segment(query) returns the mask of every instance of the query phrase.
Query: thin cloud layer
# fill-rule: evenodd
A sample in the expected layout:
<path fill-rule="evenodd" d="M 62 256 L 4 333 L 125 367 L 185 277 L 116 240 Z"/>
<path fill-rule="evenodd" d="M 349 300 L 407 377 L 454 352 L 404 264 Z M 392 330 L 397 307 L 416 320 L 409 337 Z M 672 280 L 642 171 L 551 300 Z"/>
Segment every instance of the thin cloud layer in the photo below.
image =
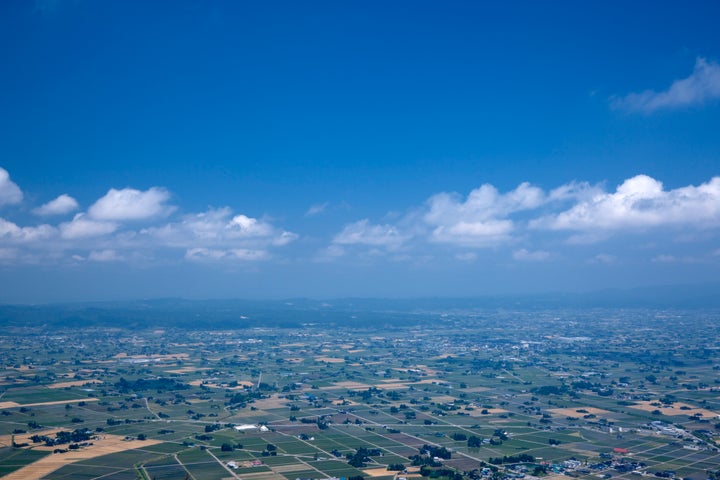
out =
<path fill-rule="evenodd" d="M 333 243 L 337 245 L 350 245 L 357 244 L 371 246 L 392 248 L 398 248 L 408 239 L 401 234 L 397 227 L 390 225 L 376 225 L 370 224 L 368 219 L 364 219 L 345 226 L 342 231 L 333 238 Z"/>
<path fill-rule="evenodd" d="M 0 166 L 0 206 L 7 205 L 12 205 L 20 203 L 23 199 L 23 194 L 20 188 L 11 180 L 8 172 Z"/>
<path fill-rule="evenodd" d="M 623 97 L 613 99 L 610 104 L 613 108 L 630 112 L 635 112 L 649 114 L 661 109 L 700 106 L 720 98 L 720 64 L 698 57 L 691 75 L 686 78 L 674 81 L 667 90 L 659 92 L 648 90 L 638 93 L 631 93 Z"/>

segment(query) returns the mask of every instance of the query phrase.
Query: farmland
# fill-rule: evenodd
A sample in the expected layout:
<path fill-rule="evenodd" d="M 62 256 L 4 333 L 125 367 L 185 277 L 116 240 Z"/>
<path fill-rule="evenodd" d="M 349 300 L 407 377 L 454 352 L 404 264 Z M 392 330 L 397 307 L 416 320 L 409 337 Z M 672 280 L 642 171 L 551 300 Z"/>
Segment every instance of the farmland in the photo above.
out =
<path fill-rule="evenodd" d="M 212 479 L 277 480 L 344 478 L 388 480 L 418 477 L 467 479 L 570 476 L 577 478 L 637 478 L 641 476 L 702 479 L 718 476 L 720 425 L 720 330 L 717 311 L 633 309 L 427 309 L 406 311 L 295 309 L 287 307 L 257 315 L 231 311 L 236 321 L 220 320 L 212 313 L 173 322 L 173 311 L 153 312 L 143 321 L 135 311 L 126 322 L 76 314 L 74 322 L 28 320 L 8 322 L 0 338 L 0 476 L 28 479 Z"/>

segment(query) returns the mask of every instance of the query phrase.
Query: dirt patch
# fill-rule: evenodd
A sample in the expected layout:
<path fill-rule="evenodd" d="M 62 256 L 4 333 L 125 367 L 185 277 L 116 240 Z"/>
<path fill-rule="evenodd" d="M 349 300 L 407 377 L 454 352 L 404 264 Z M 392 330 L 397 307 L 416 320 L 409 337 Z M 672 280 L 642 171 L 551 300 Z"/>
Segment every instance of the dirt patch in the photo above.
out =
<path fill-rule="evenodd" d="M 330 390 L 339 388 L 343 388 L 351 390 L 364 390 L 370 388 L 370 385 L 358 382 L 346 381 L 341 381 L 343 382 L 338 382 L 331 386 L 321 387 L 320 390 Z"/>
<path fill-rule="evenodd" d="M 177 369 L 167 370 L 165 371 L 168 373 L 181 374 L 197 372 L 197 371 L 208 370 L 208 368 L 202 367 L 193 367 L 188 366 Z"/>
<path fill-rule="evenodd" d="M 712 418 L 720 415 L 716 412 L 706 409 L 696 407 L 692 405 L 681 402 L 675 402 L 671 405 L 652 405 L 652 403 L 657 403 L 659 402 L 643 401 L 629 407 L 649 412 L 659 410 L 662 414 L 672 416 L 691 416 L 699 414 L 706 418 Z"/>
<path fill-rule="evenodd" d="M 605 410 L 593 407 L 574 407 L 572 408 L 565 408 L 549 409 L 549 412 L 551 412 L 557 416 L 562 417 L 570 417 L 581 418 L 585 415 L 591 414 L 601 416 L 605 416 L 611 414 L 612 412 Z"/>
<path fill-rule="evenodd" d="M 409 388 L 408 384 L 404 383 L 396 382 L 398 383 L 389 383 L 380 385 L 380 387 L 390 389 L 396 389 Z"/>
<path fill-rule="evenodd" d="M 84 386 L 90 384 L 100 384 L 104 382 L 94 379 L 90 380 L 83 380 L 63 382 L 56 383 L 48 385 L 47 384 L 47 388 L 56 389 L 77 386 Z"/>
<path fill-rule="evenodd" d="M 42 402 L 22 404 L 18 404 L 15 402 L 0 402 L 0 409 L 27 406 L 57 405 L 62 404 L 76 403 L 85 402 L 95 402 L 99 400 L 96 398 L 86 398 L 82 399 L 63 400 L 57 401 Z"/>
<path fill-rule="evenodd" d="M 415 384 L 438 384 L 436 385 L 447 383 L 437 378 L 427 378 L 429 379 L 424 379 L 417 382 L 412 382 Z"/>
<path fill-rule="evenodd" d="M 289 399 L 284 398 L 280 398 L 276 395 L 274 395 L 269 398 L 256 400 L 252 405 L 261 410 L 270 409 L 284 408 L 288 408 Z"/>
<path fill-rule="evenodd" d="M 395 472 L 388 471 L 387 468 L 377 468 L 373 469 L 368 469 L 362 470 L 364 473 L 371 477 L 375 477 L 393 475 Z"/>
<path fill-rule="evenodd" d="M 90 441 L 93 445 L 65 453 L 59 454 L 51 454 L 32 463 L 3 477 L 8 480 L 39 480 L 54 471 L 66 465 L 79 461 L 119 452 L 151 446 L 162 442 L 158 440 L 125 440 L 123 436 L 109 435 L 104 435 Z M 53 450 L 59 447 L 37 447 L 37 449 L 46 449 Z"/>
<path fill-rule="evenodd" d="M 341 358 L 330 357 L 324 356 L 326 357 L 315 357 L 315 360 L 320 362 L 329 363 L 343 363 L 346 361 L 345 360 Z"/>
<path fill-rule="evenodd" d="M 509 411 L 502 409 L 498 408 L 482 409 L 484 408 L 475 407 L 475 409 L 470 411 L 465 411 L 469 416 L 474 417 L 484 417 L 488 416 L 492 414 L 503 414 Z M 483 414 L 482 411 L 486 411 L 488 413 Z"/>

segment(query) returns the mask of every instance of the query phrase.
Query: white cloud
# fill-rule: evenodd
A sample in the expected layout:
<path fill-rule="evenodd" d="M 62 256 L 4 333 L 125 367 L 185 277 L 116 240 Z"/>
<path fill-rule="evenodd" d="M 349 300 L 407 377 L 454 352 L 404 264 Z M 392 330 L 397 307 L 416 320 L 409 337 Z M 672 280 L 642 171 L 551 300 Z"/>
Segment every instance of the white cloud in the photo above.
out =
<path fill-rule="evenodd" d="M 484 222 L 481 221 L 471 222 L 460 221 L 448 226 L 440 226 L 434 229 L 431 235 L 430 240 L 437 242 L 451 243 L 466 246 L 485 247 L 499 244 L 510 239 L 510 235 L 514 228 L 513 222 L 509 220 L 489 220 Z"/>
<path fill-rule="evenodd" d="M 660 109 L 698 106 L 720 98 L 720 64 L 698 57 L 692 73 L 689 77 L 674 81 L 667 90 L 659 92 L 648 90 L 638 93 L 631 93 L 623 97 L 611 99 L 611 107 L 631 112 L 638 112 L 648 114 Z"/>
<path fill-rule="evenodd" d="M 550 191 L 549 200 L 554 201 L 561 201 L 570 200 L 583 201 L 588 200 L 599 194 L 604 193 L 601 187 L 597 185 L 591 185 L 587 182 L 582 182 L 572 181 L 572 182 L 562 185 Z"/>
<path fill-rule="evenodd" d="M 272 241 L 272 245 L 277 246 L 283 246 L 288 244 L 292 242 L 298 238 L 298 235 L 292 232 L 282 231 L 279 235 L 275 236 Z"/>
<path fill-rule="evenodd" d="M 63 215 L 78 209 L 79 206 L 77 200 L 66 194 L 62 194 L 53 200 L 33 210 L 33 213 L 42 216 Z"/>
<path fill-rule="evenodd" d="M 545 251 L 529 251 L 526 249 L 521 249 L 513 252 L 513 258 L 516 260 L 523 261 L 540 262 L 548 260 L 551 256 L 549 252 Z"/>
<path fill-rule="evenodd" d="M 168 246 L 190 248 L 219 248 L 223 249 L 238 248 L 263 249 L 269 245 L 278 246 L 286 245 L 296 239 L 297 235 L 291 232 L 278 230 L 269 222 L 244 215 L 232 215 L 232 210 L 226 207 L 218 209 L 211 209 L 205 212 L 184 216 L 180 222 L 169 223 L 162 226 L 144 229 L 141 233 L 151 238 L 153 243 L 157 243 Z"/>
<path fill-rule="evenodd" d="M 0 206 L 6 205 L 17 204 L 21 202 L 23 198 L 23 194 L 19 187 L 11 180 L 8 172 L 0 166 Z"/>
<path fill-rule="evenodd" d="M 330 204 L 327 202 L 323 202 L 325 203 L 313 205 L 309 208 L 305 214 L 305 216 L 314 216 L 324 212 L 328 206 Z"/>
<path fill-rule="evenodd" d="M 454 256 L 458 260 L 468 262 L 472 262 L 476 260 L 477 258 L 477 253 L 473 252 L 465 252 L 463 253 L 459 253 Z"/>
<path fill-rule="evenodd" d="M 255 218 L 248 217 L 244 215 L 237 215 L 230 221 L 226 227 L 230 233 L 231 236 L 248 237 L 259 237 L 272 235 L 273 229 L 270 224 L 259 221 Z"/>
<path fill-rule="evenodd" d="M 675 256 L 666 254 L 660 254 L 651 259 L 653 260 L 651 261 L 658 263 L 674 263 L 678 260 Z"/>
<path fill-rule="evenodd" d="M 88 257 L 88 260 L 98 262 L 106 262 L 119 261 L 124 259 L 113 249 L 104 249 L 106 250 L 95 251 L 91 251 Z"/>
<path fill-rule="evenodd" d="M 612 193 L 601 193 L 588 200 L 579 202 L 571 208 L 561 213 L 544 217 L 531 222 L 530 227 L 557 230 L 574 230 L 588 233 L 591 238 L 595 232 L 606 232 L 624 230 L 640 230 L 654 227 L 669 226 L 689 226 L 699 228 L 705 228 L 720 225 L 720 177 L 714 177 L 709 182 L 696 186 L 689 186 L 671 190 L 664 190 L 662 183 L 646 175 L 639 175 L 626 180 Z"/>
<path fill-rule="evenodd" d="M 4 262 L 11 261 L 17 259 L 20 255 L 20 250 L 13 248 L 0 248 L 0 262 Z"/>
<path fill-rule="evenodd" d="M 591 260 L 590 258 L 589 263 L 598 264 L 604 264 L 608 265 L 613 264 L 617 262 L 617 258 L 615 255 L 603 253 L 595 255 Z"/>
<path fill-rule="evenodd" d="M 375 246 L 383 246 L 391 249 L 400 247 L 408 238 L 400 234 L 399 230 L 395 226 L 389 225 L 374 225 L 370 224 L 368 219 L 364 219 L 354 223 L 346 225 L 341 232 L 334 237 L 333 243 L 339 245 L 348 245 L 357 244 Z"/>
<path fill-rule="evenodd" d="M 547 202 L 543 190 L 526 182 L 511 191 L 501 195 L 493 185 L 485 184 L 472 191 L 464 201 L 456 194 L 440 193 L 430 198 L 427 203 L 429 210 L 424 216 L 425 223 L 435 228 L 430 236 L 432 241 L 458 244 L 468 246 L 492 246 L 507 240 L 514 229 L 514 222 L 506 217 L 516 212 L 535 209 Z"/>
<path fill-rule="evenodd" d="M 17 244 L 36 242 L 49 239 L 57 234 L 57 229 L 49 225 L 41 225 L 34 227 L 21 227 L 10 221 L 0 218 L 0 240 Z"/>
<path fill-rule="evenodd" d="M 241 249 L 210 249 L 209 248 L 194 248 L 186 250 L 185 258 L 194 261 L 211 261 L 228 260 L 251 261 L 266 260 L 269 256 L 268 252 L 263 250 Z"/>
<path fill-rule="evenodd" d="M 110 234 L 116 231 L 118 227 L 117 223 L 109 222 L 105 222 L 88 219 L 85 214 L 81 213 L 75 215 L 72 221 L 60 224 L 61 237 L 68 240 L 97 237 Z"/>
<path fill-rule="evenodd" d="M 165 205 L 170 197 L 169 192 L 163 188 L 153 187 L 145 191 L 127 188 L 119 190 L 113 188 L 108 191 L 106 195 L 97 200 L 88 210 L 88 215 L 94 219 L 99 220 L 115 221 L 142 220 L 166 216 L 174 211 L 176 207 Z"/>

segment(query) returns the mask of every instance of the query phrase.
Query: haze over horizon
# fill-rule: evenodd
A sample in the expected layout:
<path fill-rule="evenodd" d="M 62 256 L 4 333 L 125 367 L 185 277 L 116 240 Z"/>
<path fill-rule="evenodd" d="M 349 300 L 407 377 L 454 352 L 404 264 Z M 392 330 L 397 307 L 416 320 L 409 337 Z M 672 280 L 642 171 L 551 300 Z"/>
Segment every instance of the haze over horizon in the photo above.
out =
<path fill-rule="evenodd" d="M 616 288 L 716 282 L 720 275 L 720 71 L 720 4 L 711 2 L 557 3 L 407 2 L 105 2 L 46 0 L 0 4 L 0 57 L 4 70 L 0 85 L 0 303 L 20 303 L 178 297 L 189 298 L 400 297 L 579 292 Z"/>

